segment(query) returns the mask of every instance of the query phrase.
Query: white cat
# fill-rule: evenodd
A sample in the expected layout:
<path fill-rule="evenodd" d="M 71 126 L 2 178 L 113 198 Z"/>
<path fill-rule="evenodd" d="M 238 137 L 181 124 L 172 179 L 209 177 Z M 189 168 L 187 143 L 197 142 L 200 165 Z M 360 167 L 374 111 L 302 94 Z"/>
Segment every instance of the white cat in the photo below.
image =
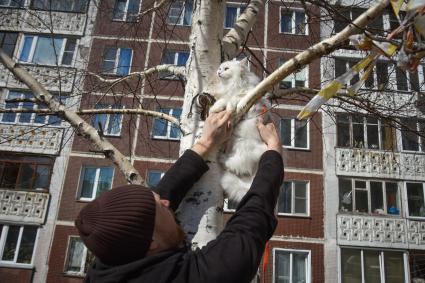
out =
<path fill-rule="evenodd" d="M 270 109 L 270 104 L 268 100 L 264 98 L 250 109 L 249 111 L 236 126 L 233 131 L 232 136 L 227 142 L 223 151 L 219 153 L 218 162 L 224 170 L 221 180 L 221 185 L 229 199 L 233 201 L 239 202 L 246 193 L 250 187 L 257 170 L 260 157 L 265 151 L 267 147 L 260 137 L 257 127 L 258 120 L 260 116 Z M 228 61 L 221 64 L 217 72 L 219 83 L 213 95 L 217 99 L 211 108 L 210 112 L 219 112 L 225 109 L 235 111 L 237 104 L 249 90 L 253 88 L 259 82 L 259 78 L 254 74 L 249 71 L 247 58 L 240 61 Z"/>

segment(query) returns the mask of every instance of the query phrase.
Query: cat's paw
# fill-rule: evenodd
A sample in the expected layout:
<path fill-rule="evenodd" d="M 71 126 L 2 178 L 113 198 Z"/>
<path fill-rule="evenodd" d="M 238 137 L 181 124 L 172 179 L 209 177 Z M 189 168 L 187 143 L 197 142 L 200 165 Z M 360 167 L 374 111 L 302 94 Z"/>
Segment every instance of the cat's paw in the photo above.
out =
<path fill-rule="evenodd" d="M 209 111 L 209 113 L 217 113 L 222 111 L 226 109 L 226 104 L 221 101 L 216 101 L 211 107 Z"/>

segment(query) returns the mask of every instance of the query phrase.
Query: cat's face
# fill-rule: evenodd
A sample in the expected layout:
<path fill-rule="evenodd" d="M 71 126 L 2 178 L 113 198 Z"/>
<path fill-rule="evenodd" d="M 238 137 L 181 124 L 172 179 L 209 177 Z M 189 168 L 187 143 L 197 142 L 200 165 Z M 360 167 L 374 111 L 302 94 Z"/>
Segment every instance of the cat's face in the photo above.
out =
<path fill-rule="evenodd" d="M 217 71 L 217 76 L 218 76 L 220 80 L 225 82 L 233 79 L 240 78 L 242 73 L 248 71 L 247 60 L 246 58 L 240 61 L 227 61 L 222 63 L 219 67 Z"/>

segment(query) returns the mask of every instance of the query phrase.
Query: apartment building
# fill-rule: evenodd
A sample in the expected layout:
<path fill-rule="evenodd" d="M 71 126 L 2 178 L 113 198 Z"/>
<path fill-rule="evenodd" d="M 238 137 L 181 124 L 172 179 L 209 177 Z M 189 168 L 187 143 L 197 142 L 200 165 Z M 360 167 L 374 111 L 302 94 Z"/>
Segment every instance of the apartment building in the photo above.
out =
<path fill-rule="evenodd" d="M 326 282 L 425 282 L 425 234 L 424 201 L 425 159 L 423 143 L 423 137 L 412 132 L 412 130 L 424 133 L 424 113 L 415 107 L 419 92 L 424 90 L 424 66 L 420 65 L 416 73 L 405 72 L 395 66 L 395 62 L 384 57 L 380 59 L 359 93 L 370 101 L 370 106 L 377 102 L 382 106 L 381 112 L 392 119 L 369 115 L 361 108 L 336 102 L 332 111 L 335 115 L 323 115 L 324 162 L 325 212 L 325 268 Z M 352 50 L 337 50 L 331 57 L 322 60 L 322 82 L 326 83 L 344 73 L 364 56 L 364 52 Z M 367 1 L 341 1 L 338 7 L 342 17 L 332 24 L 322 25 L 322 37 L 326 38 L 332 34 L 341 30 L 347 20 L 352 19 L 369 7 Z M 384 35 L 383 30 L 393 29 L 399 25 L 391 9 L 377 18 L 368 26 L 379 34 Z M 348 84 L 353 85 L 359 79 L 357 75 Z"/>
<path fill-rule="evenodd" d="M 0 282 L 46 282 L 48 267 L 47 259 L 49 255 L 58 207 L 72 139 L 72 132 L 67 124 L 55 115 L 39 115 L 35 113 L 5 113 L 0 116 L 0 273 Z M 86 53 L 90 45 L 91 15 L 96 12 L 96 7 L 85 1 L 53 1 L 35 0 L 0 1 L 0 47 L 11 57 L 22 66 L 62 102 L 68 105 L 75 105 L 78 101 L 73 94 L 79 93 L 78 83 L 81 79 L 79 71 L 86 68 L 87 59 Z M 42 109 L 42 105 L 36 105 L 31 101 L 32 95 L 27 87 L 2 66 L 0 66 L 0 101 L 3 108 Z"/>

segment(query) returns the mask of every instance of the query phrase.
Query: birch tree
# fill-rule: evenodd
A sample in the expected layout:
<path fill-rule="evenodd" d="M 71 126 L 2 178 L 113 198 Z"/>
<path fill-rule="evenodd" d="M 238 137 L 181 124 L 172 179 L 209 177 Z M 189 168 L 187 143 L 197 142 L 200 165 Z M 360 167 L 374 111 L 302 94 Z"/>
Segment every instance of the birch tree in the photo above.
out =
<path fill-rule="evenodd" d="M 160 65 L 149 69 L 146 65 L 144 71 L 132 73 L 122 78 L 109 78 L 93 73 L 87 73 L 87 77 L 94 77 L 107 86 L 105 91 L 110 91 L 116 86 L 133 79 L 144 80 L 152 75 L 166 73 L 181 77 L 184 82 L 185 91 L 182 117 L 180 121 L 171 116 L 160 112 L 144 109 L 140 106 L 134 109 L 90 109 L 71 111 L 58 101 L 18 63 L 9 58 L 4 52 L 0 50 L 0 62 L 33 92 L 35 103 L 46 105 L 46 109 L 33 110 L 19 109 L 2 109 L 1 112 L 11 112 L 15 113 L 29 111 L 45 114 L 54 114 L 59 116 L 73 127 L 76 133 L 83 136 L 116 165 L 125 176 L 128 182 L 134 184 L 143 184 L 144 180 L 125 156 L 96 129 L 84 120 L 81 115 L 105 113 L 135 114 L 141 116 L 149 116 L 164 119 L 179 126 L 183 134 L 180 145 L 180 153 L 192 146 L 202 131 L 202 124 L 200 114 L 205 94 L 213 91 L 214 86 L 211 80 L 221 62 L 235 58 L 242 48 L 246 48 L 246 40 L 266 2 L 259 0 L 251 0 L 232 28 L 223 36 L 223 27 L 225 2 L 216 0 L 197 1 L 193 2 L 193 17 L 190 38 L 190 55 L 185 67 L 178 67 L 171 65 Z M 286 77 L 301 69 L 313 61 L 328 55 L 334 51 L 347 45 L 347 40 L 353 35 L 365 32 L 368 24 L 388 7 L 390 0 L 379 0 L 356 19 L 335 35 L 316 44 L 298 54 L 271 73 L 249 92 L 239 104 L 234 114 L 235 123 L 249 110 L 252 105 Z M 206 182 L 204 176 L 188 194 L 178 211 L 178 216 L 186 232 L 192 240 L 193 246 L 202 246 L 217 236 L 223 225 L 223 193 L 219 188 L 218 180 Z M 140 12 L 137 17 L 140 21 L 168 6 L 167 1 L 156 1 L 151 7 Z M 294 88 L 283 92 L 274 97 L 288 96 L 292 94 L 305 95 L 309 98 L 320 90 Z M 332 6 L 322 1 L 301 1 L 301 5 L 317 5 L 329 13 L 337 13 Z M 217 165 L 216 156 L 209 157 L 211 172 Z M 335 98 L 356 105 L 356 100 L 343 96 Z M 198 111 L 191 111 L 194 106 Z"/>

